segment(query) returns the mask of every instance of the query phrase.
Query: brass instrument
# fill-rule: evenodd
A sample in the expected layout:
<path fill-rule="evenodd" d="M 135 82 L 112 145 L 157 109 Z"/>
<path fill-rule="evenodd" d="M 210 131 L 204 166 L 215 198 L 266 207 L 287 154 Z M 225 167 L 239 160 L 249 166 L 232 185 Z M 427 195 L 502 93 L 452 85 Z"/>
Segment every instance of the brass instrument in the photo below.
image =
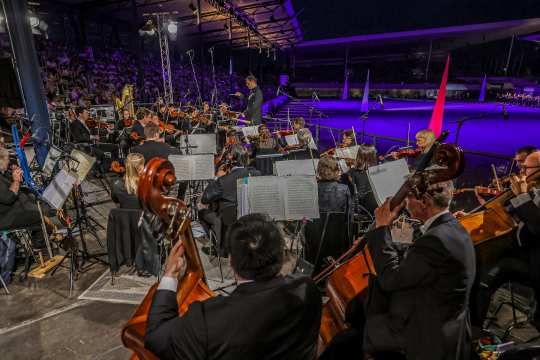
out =
<path fill-rule="evenodd" d="M 114 98 L 114 102 L 116 110 L 118 114 L 119 118 L 122 118 L 122 112 L 127 109 L 129 112 L 131 118 L 135 119 L 135 112 L 134 99 L 133 92 L 134 88 L 132 84 L 127 84 L 123 87 L 120 98 L 116 97 Z"/>

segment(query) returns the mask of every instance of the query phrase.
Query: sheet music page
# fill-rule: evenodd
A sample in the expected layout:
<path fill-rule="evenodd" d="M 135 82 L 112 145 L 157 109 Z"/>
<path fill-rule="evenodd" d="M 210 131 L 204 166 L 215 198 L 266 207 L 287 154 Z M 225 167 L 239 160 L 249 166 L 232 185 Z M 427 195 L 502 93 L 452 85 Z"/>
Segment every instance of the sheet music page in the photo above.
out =
<path fill-rule="evenodd" d="M 206 154 L 204 155 L 190 155 L 191 169 L 190 173 L 191 175 L 191 180 L 204 180 L 213 179 L 215 175 L 214 172 L 215 169 L 214 164 L 214 154 Z"/>
<path fill-rule="evenodd" d="M 245 137 L 252 136 L 258 136 L 259 134 L 258 130 L 259 126 L 244 126 L 246 127 L 241 127 L 241 130 L 243 134 Z"/>
<path fill-rule="evenodd" d="M 249 186 L 248 184 L 249 178 L 242 178 L 237 180 L 237 201 L 238 205 L 237 212 L 237 218 L 239 218 L 250 213 L 249 202 L 249 192 L 248 190 Z"/>
<path fill-rule="evenodd" d="M 177 181 L 203 180 L 214 179 L 214 158 L 212 154 L 199 155 L 170 155 L 168 160 L 172 163 L 175 170 L 175 174 Z"/>
<path fill-rule="evenodd" d="M 178 146 L 185 154 L 186 152 L 186 146 L 189 145 L 189 152 L 192 154 L 217 154 L 216 134 L 212 133 L 210 134 L 199 134 L 181 135 L 179 139 Z"/>
<path fill-rule="evenodd" d="M 286 220 L 284 193 L 280 189 L 281 178 L 274 176 L 258 176 L 248 178 L 248 190 L 249 212 L 252 213 L 265 213 L 275 220 Z"/>
<path fill-rule="evenodd" d="M 50 205 L 56 209 L 61 209 L 63 205 L 70 193 L 77 179 L 76 175 L 69 173 L 62 168 L 47 187 L 44 192 L 42 196 Z"/>
<path fill-rule="evenodd" d="M 404 182 L 409 174 L 409 169 L 405 159 L 400 159 L 398 160 L 392 161 L 371 167 L 368 170 L 368 177 L 372 190 L 379 205 L 381 205 L 387 198 L 396 194 L 396 193 Z"/>
<path fill-rule="evenodd" d="M 286 211 L 287 219 L 291 220 L 314 219 L 319 218 L 318 193 L 318 188 L 315 176 L 291 176 L 289 177 L 285 177 L 283 183 L 286 196 Z"/>
<path fill-rule="evenodd" d="M 61 154 L 60 150 L 52 146 L 51 146 L 48 153 L 44 164 L 42 170 L 45 176 L 48 177 L 51 175 L 58 160 Z"/>
<path fill-rule="evenodd" d="M 299 141 L 298 138 L 296 134 L 292 135 L 287 135 L 285 136 L 285 140 L 288 146 L 290 146 L 299 145 Z"/>
<path fill-rule="evenodd" d="M 88 155 L 80 150 L 74 149 L 70 154 L 72 158 L 76 159 L 76 161 L 71 160 L 62 168 L 68 172 L 75 172 L 79 183 L 82 183 L 93 166 L 96 160 L 95 158 Z"/>
<path fill-rule="evenodd" d="M 174 168 L 175 172 L 176 180 L 179 181 L 186 181 L 190 180 L 191 170 L 191 166 L 190 157 L 185 155 L 170 155 L 169 160 L 172 164 Z"/>
<path fill-rule="evenodd" d="M 336 148 L 336 157 L 344 159 L 356 159 L 357 154 L 359 147 L 358 145 L 357 145 L 345 148 Z"/>
<path fill-rule="evenodd" d="M 299 175 L 316 176 L 316 169 L 318 165 L 319 159 L 306 159 L 304 160 L 291 160 L 277 161 L 275 162 L 276 170 L 276 174 L 279 176 L 288 176 Z"/>

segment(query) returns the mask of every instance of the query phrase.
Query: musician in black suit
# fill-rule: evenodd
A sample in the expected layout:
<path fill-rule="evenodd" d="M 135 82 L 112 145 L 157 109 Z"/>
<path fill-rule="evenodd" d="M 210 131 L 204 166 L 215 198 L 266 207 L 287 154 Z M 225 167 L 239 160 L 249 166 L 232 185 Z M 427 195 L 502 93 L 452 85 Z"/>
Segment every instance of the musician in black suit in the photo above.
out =
<path fill-rule="evenodd" d="M 471 352 L 471 339 L 469 317 L 469 298 L 475 275 L 475 254 L 471 238 L 465 229 L 448 210 L 452 197 L 453 185 L 449 182 L 430 186 L 428 192 L 419 198 L 410 195 L 405 201 L 407 209 L 412 217 L 422 221 L 421 234 L 401 257 L 398 252 L 390 231 L 390 226 L 397 217 L 403 205 L 391 211 L 388 201 L 375 210 L 375 229 L 365 235 L 376 275 L 372 279 L 364 326 L 356 330 L 355 342 L 347 342 L 356 350 L 363 339 L 363 352 L 370 354 L 378 354 L 386 352 L 403 352 L 408 359 L 423 360 L 455 360 L 469 359 Z M 351 349 L 346 346 L 338 347 L 334 345 L 329 347 L 322 359 L 337 359 Z"/>
<path fill-rule="evenodd" d="M 228 226 L 235 222 L 237 218 L 237 180 L 249 176 L 259 176 L 262 174 L 258 170 L 246 168 L 249 158 L 247 150 L 240 145 L 232 145 L 231 149 L 226 160 L 227 165 L 220 167 L 217 172 L 217 180 L 211 181 L 204 191 L 201 200 L 202 205 L 199 212 L 199 217 L 213 229 L 217 238 L 215 240 L 223 255 L 225 256 L 226 252 L 221 239 L 224 235 Z M 217 212 L 208 209 L 209 205 L 215 205 Z"/>
<path fill-rule="evenodd" d="M 169 145 L 165 143 L 163 138 L 161 136 L 161 129 L 153 123 L 148 123 L 144 128 L 144 132 L 145 140 L 143 144 L 131 148 L 131 153 L 139 153 L 143 155 L 146 163 L 150 160 L 155 157 L 159 157 L 164 159 L 168 159 L 169 155 L 174 155 L 183 154 L 180 150 Z"/>
<path fill-rule="evenodd" d="M 258 82 L 256 77 L 252 75 L 246 76 L 246 85 L 250 91 L 247 100 L 247 106 L 245 112 L 246 120 L 251 122 L 252 125 L 260 125 L 262 121 L 262 113 L 263 95 L 262 91 L 258 86 Z M 235 95 L 236 96 L 243 99 L 245 97 L 241 92 L 236 92 Z"/>
<path fill-rule="evenodd" d="M 532 287 L 536 298 L 536 302 L 539 303 L 540 297 L 540 186 L 538 181 L 527 183 L 527 177 L 540 170 L 540 151 L 529 153 L 519 166 L 523 174 L 512 176 L 511 181 L 511 187 L 515 197 L 510 200 L 507 206 L 509 212 L 519 224 L 514 243 L 496 262 L 480 269 L 478 279 L 478 286 L 473 295 L 474 304 L 472 316 L 473 325 L 481 327 L 485 321 L 491 299 L 497 289 L 510 281 Z M 540 330 L 540 306 L 537 305 L 532 320 L 534 326 Z"/>
<path fill-rule="evenodd" d="M 96 136 L 91 134 L 90 130 L 86 124 L 86 122 L 89 118 L 89 114 L 88 110 L 82 107 L 78 107 L 75 111 L 77 118 L 73 120 L 70 124 L 69 128 L 71 136 L 72 143 L 89 143 L 93 140 L 99 138 Z"/>
<path fill-rule="evenodd" d="M 238 282 L 236 290 L 229 296 L 220 296 L 201 302 L 193 302 L 183 316 L 179 318 L 176 296 L 178 280 L 186 266 L 183 245 L 179 241 L 171 251 L 165 265 L 165 272 L 153 300 L 149 313 L 144 346 L 161 359 L 217 359 L 226 360 L 255 359 L 259 360 L 274 359 L 315 360 L 322 308 L 321 295 L 310 278 L 279 275 L 283 263 L 284 238 L 278 226 L 262 214 L 251 214 L 243 217 L 231 226 L 228 235 L 232 267 Z"/>

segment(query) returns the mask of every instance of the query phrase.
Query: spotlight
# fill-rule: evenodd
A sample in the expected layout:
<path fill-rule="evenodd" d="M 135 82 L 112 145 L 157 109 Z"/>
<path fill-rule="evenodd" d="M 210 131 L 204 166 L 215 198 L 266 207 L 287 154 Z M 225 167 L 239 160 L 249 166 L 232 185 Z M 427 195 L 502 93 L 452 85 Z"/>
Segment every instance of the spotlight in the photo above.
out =
<path fill-rule="evenodd" d="M 175 21 L 169 21 L 168 25 L 167 26 L 167 31 L 171 34 L 177 34 L 178 30 L 178 23 Z"/>
<path fill-rule="evenodd" d="M 39 26 L 38 24 L 38 28 L 43 32 L 46 32 L 48 28 L 48 24 L 44 21 L 40 21 Z"/>

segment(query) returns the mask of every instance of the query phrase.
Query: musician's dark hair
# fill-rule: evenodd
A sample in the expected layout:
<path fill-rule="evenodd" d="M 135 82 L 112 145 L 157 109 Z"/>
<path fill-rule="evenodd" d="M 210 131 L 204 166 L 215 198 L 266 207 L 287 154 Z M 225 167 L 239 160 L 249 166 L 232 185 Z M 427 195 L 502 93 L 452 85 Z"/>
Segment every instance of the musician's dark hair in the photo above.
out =
<path fill-rule="evenodd" d="M 229 227 L 226 237 L 226 241 L 231 259 L 231 266 L 238 275 L 247 280 L 265 280 L 270 279 L 278 275 L 282 267 L 284 260 L 283 247 L 284 249 L 284 237 L 282 232 L 276 223 L 272 221 L 268 215 L 262 214 L 251 214 L 242 217 Z"/>
<path fill-rule="evenodd" d="M 257 83 L 258 82 L 257 78 L 253 75 L 248 75 L 246 78 L 246 80 L 253 81 Z"/>
<path fill-rule="evenodd" d="M 354 133 L 355 134 L 353 130 L 349 129 L 348 130 L 344 130 L 342 133 L 342 136 L 350 137 L 354 137 Z"/>
<path fill-rule="evenodd" d="M 86 108 L 82 106 L 79 106 L 75 108 L 75 114 L 78 116 L 82 114 L 85 110 L 87 110 Z"/>
<path fill-rule="evenodd" d="M 139 109 L 136 115 L 137 120 L 141 120 L 148 116 L 151 112 L 149 110 L 145 109 Z"/>
<path fill-rule="evenodd" d="M 249 158 L 249 154 L 247 150 L 241 145 L 240 144 L 236 144 L 231 146 L 230 153 L 230 158 L 233 166 L 240 166 L 244 167 L 247 166 Z"/>
<path fill-rule="evenodd" d="M 298 124 L 302 127 L 306 126 L 305 125 L 305 119 L 303 117 L 299 117 L 295 119 L 294 118 L 294 123 L 297 124 Z"/>
<path fill-rule="evenodd" d="M 368 168 L 377 164 L 377 151 L 375 146 L 371 145 L 361 144 L 358 148 L 356 159 L 356 168 L 360 170 L 365 170 Z"/>
<path fill-rule="evenodd" d="M 523 153 L 527 155 L 529 155 L 534 152 L 538 151 L 538 149 L 537 147 L 528 145 L 529 146 L 524 146 L 520 148 L 516 151 L 516 154 L 520 154 Z"/>
<path fill-rule="evenodd" d="M 144 134 L 147 139 L 153 138 L 159 135 L 161 131 L 161 130 L 158 126 L 153 123 L 150 123 L 144 127 Z"/>

